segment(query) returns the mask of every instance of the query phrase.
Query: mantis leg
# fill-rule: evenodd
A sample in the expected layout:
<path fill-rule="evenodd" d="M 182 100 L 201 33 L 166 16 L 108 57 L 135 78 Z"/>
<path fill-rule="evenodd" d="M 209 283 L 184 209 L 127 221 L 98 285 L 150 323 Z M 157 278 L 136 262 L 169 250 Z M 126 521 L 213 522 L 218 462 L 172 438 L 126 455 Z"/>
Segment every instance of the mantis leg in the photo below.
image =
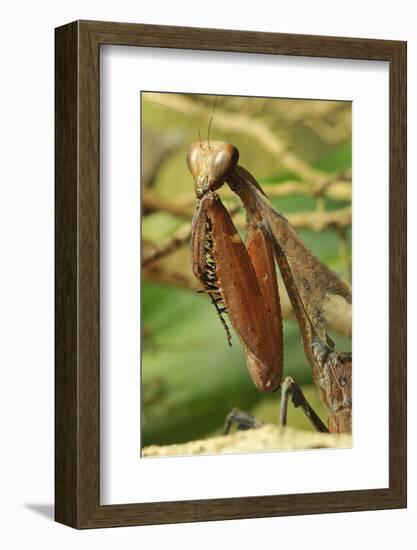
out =
<path fill-rule="evenodd" d="M 280 411 L 280 425 L 285 427 L 287 420 L 288 399 L 290 395 L 292 402 L 295 408 L 301 407 L 303 411 L 315 429 L 320 432 L 330 432 L 310 405 L 306 399 L 300 387 L 292 378 L 287 376 L 282 384 L 281 389 L 282 395 Z"/>
<path fill-rule="evenodd" d="M 264 423 L 252 415 L 246 412 L 240 410 L 234 407 L 231 412 L 227 416 L 225 422 L 223 431 L 223 435 L 227 435 L 230 431 L 233 424 L 236 424 L 238 430 L 246 430 L 254 428 L 260 428 Z"/>
<path fill-rule="evenodd" d="M 281 386 L 282 396 L 280 410 L 280 426 L 285 426 L 287 422 L 287 416 L 288 402 L 290 395 L 292 403 L 296 408 L 301 407 L 303 411 L 315 429 L 319 432 L 328 433 L 328 429 L 308 402 L 303 393 L 300 387 L 290 376 L 286 377 Z M 223 435 L 228 435 L 233 424 L 236 424 L 238 430 L 246 430 L 261 427 L 264 423 L 254 416 L 244 411 L 235 408 L 227 415 L 224 426 Z"/>

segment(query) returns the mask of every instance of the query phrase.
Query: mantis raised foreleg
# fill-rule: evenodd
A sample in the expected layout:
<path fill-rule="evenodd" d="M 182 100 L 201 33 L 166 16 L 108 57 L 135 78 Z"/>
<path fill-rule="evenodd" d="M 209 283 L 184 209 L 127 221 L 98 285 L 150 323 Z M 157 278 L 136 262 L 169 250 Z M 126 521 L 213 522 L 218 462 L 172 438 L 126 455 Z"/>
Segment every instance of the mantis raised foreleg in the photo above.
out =
<path fill-rule="evenodd" d="M 187 159 L 189 168 L 194 177 L 196 193 L 199 203 L 193 221 L 192 246 L 194 272 L 215 304 L 220 316 L 227 312 L 245 351 L 249 371 L 256 386 L 262 391 L 275 391 L 282 384 L 283 372 L 282 322 L 274 262 L 274 256 L 279 267 L 301 331 L 304 350 L 315 383 L 319 389 L 321 398 L 328 412 L 328 426 L 330 431 L 337 432 L 351 431 L 351 354 L 338 354 L 326 332 L 324 310 L 324 303 L 329 294 L 340 295 L 351 304 L 351 292 L 348 286 L 331 270 L 311 253 L 284 216 L 273 207 L 252 175 L 238 164 L 239 154 L 235 146 L 217 141 L 198 141 L 191 145 Z M 242 241 L 228 213 L 215 191 L 226 182 L 240 198 L 247 213 L 247 229 L 246 246 Z M 286 379 L 283 389 L 285 403 L 290 393 L 296 406 L 301 406 L 317 429 L 323 430 L 320 419 L 316 418 L 292 379 Z M 281 421 L 285 421 L 286 412 L 281 412 Z"/>

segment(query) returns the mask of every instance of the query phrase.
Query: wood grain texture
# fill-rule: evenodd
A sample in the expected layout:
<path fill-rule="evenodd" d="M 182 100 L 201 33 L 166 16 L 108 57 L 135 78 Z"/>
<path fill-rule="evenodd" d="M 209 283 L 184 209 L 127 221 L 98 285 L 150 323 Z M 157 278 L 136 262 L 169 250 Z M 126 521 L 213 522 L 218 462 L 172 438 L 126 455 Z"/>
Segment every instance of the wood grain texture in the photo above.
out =
<path fill-rule="evenodd" d="M 77 328 L 77 242 L 78 238 L 77 217 L 77 82 L 77 42 L 78 34 L 77 23 L 66 26 L 65 32 L 56 32 L 55 73 L 56 82 L 55 93 L 55 170 L 56 175 L 55 188 L 55 516 L 56 520 L 69 525 L 77 525 L 78 479 L 77 448 L 79 444 L 77 430 Z"/>
<path fill-rule="evenodd" d="M 56 29 L 56 363 L 56 520 L 76 528 L 89 528 L 200 521 L 399 508 L 406 507 L 406 46 L 405 42 L 327 37 L 101 22 L 78 21 Z M 111 44 L 250 53 L 280 54 L 300 56 L 388 61 L 390 66 L 390 397 L 389 488 L 385 489 L 306 494 L 101 506 L 99 498 L 99 408 L 100 367 L 99 316 L 99 252 L 100 248 L 99 231 L 99 52 L 101 44 Z"/>
<path fill-rule="evenodd" d="M 389 314 L 390 318 L 389 341 L 390 396 L 389 401 L 389 467 L 390 487 L 406 507 L 407 477 L 407 423 L 406 414 L 407 388 L 406 377 L 407 355 L 407 86 L 407 54 L 406 43 L 402 43 L 402 47 L 395 48 L 390 61 L 390 175 L 389 202 L 390 206 L 389 219 Z"/>

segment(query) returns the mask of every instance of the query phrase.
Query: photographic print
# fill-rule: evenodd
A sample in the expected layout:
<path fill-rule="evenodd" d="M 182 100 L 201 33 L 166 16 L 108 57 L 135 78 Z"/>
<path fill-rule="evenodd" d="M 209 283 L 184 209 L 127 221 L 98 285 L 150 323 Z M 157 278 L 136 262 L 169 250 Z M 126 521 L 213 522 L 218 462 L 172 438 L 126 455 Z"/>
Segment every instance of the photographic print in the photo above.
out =
<path fill-rule="evenodd" d="M 352 186 L 352 102 L 340 101 L 141 92 L 141 222 L 142 264 L 141 297 L 142 339 L 141 376 L 141 456 L 148 457 L 350 447 L 352 430 L 351 277 Z"/>
<path fill-rule="evenodd" d="M 404 508 L 406 504 L 406 42 L 394 41 L 78 20 L 56 29 L 56 88 L 55 421 L 55 520 L 78 529 Z M 352 374 L 352 337 L 354 342 L 355 370 Z M 352 336 L 352 287 L 355 299 Z"/>

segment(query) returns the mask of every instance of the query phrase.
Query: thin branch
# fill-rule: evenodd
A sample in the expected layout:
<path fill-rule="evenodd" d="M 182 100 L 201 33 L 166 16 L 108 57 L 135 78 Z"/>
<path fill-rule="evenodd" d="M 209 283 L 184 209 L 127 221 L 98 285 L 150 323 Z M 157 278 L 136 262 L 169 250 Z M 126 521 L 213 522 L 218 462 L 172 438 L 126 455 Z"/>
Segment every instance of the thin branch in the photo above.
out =
<path fill-rule="evenodd" d="M 259 119 L 253 118 L 242 112 L 232 113 L 220 109 L 216 109 L 215 122 L 217 128 L 224 131 L 235 132 L 251 136 L 261 143 L 265 149 L 278 158 L 284 168 L 300 177 L 302 180 L 311 181 L 316 184 L 328 179 L 328 174 L 314 168 L 290 151 L 286 143 L 273 132 L 266 123 Z M 155 94 L 155 98 L 157 102 L 175 109 L 191 112 L 197 116 L 203 116 L 206 118 L 210 116 L 210 109 L 201 103 L 197 104 L 186 98 L 186 96 L 177 94 Z"/>
<path fill-rule="evenodd" d="M 143 245 L 142 252 L 142 267 L 145 267 L 151 263 L 156 261 L 163 257 L 172 253 L 183 245 L 190 242 L 191 234 L 191 224 L 185 224 L 180 227 L 170 239 L 162 242 L 157 245 L 148 241 L 142 241 Z"/>
<path fill-rule="evenodd" d="M 319 184 L 314 184 L 311 182 L 301 182 L 293 180 L 288 180 L 278 183 L 270 183 L 263 187 L 268 197 L 273 198 L 284 198 L 290 195 L 309 195 L 313 197 L 325 196 L 332 199 L 342 201 L 351 202 L 352 196 L 351 175 L 350 171 L 346 171 L 339 174 L 335 177 L 330 177 Z M 143 211 L 146 213 L 162 210 L 180 217 L 189 217 L 193 212 L 195 208 L 195 197 L 194 193 L 185 193 L 177 197 L 175 201 L 171 201 L 165 200 L 153 191 L 147 189 L 143 191 L 142 199 Z M 220 192 L 222 197 L 226 199 L 234 199 L 235 195 L 229 187 L 223 186 Z"/>
<path fill-rule="evenodd" d="M 183 246 L 171 253 L 161 257 L 155 261 L 149 262 L 142 268 L 142 280 L 167 285 L 172 287 L 186 289 L 196 292 L 201 289 L 201 285 L 192 273 L 190 254 L 188 247 Z M 327 324 L 328 328 L 346 336 L 351 336 L 351 306 L 345 302 L 342 298 L 331 296 L 327 302 L 325 307 Z M 284 285 L 280 277 L 278 281 L 281 301 L 282 315 L 285 320 L 295 320 L 295 316 Z M 142 246 L 147 247 L 146 242 Z M 200 299 L 204 299 L 203 295 Z"/>
<path fill-rule="evenodd" d="M 329 124 L 321 119 L 312 120 L 307 118 L 303 123 L 310 128 L 321 140 L 327 144 L 337 144 L 347 139 L 351 136 L 350 113 L 348 117 L 343 117 L 334 125 Z"/>
<path fill-rule="evenodd" d="M 177 229 L 171 237 L 157 244 L 151 242 L 147 240 L 143 240 L 144 246 L 142 250 L 142 266 L 145 267 L 159 259 L 174 252 L 183 245 L 189 243 L 191 238 L 192 224 L 190 223 L 185 223 Z M 238 205 L 229 209 L 229 215 L 233 218 L 241 208 Z"/>
<path fill-rule="evenodd" d="M 286 215 L 292 226 L 297 229 L 308 229 L 318 232 L 330 228 L 342 228 L 349 227 L 352 222 L 352 211 L 351 207 L 347 207 L 331 211 L 310 211 L 306 212 L 290 213 Z M 243 228 L 246 222 L 246 218 L 244 214 L 239 214 L 235 219 L 235 225 L 239 228 Z"/>
<path fill-rule="evenodd" d="M 188 218 L 192 217 L 195 207 L 196 197 L 192 194 L 187 194 L 187 200 L 181 199 L 173 201 L 164 199 L 160 195 L 149 189 L 142 189 L 142 210 L 144 214 L 147 214 L 159 211 L 164 211 L 178 217 Z"/>
<path fill-rule="evenodd" d="M 352 223 L 352 211 L 351 207 L 347 207 L 329 211 L 322 210 L 318 211 L 298 212 L 290 213 L 286 216 L 294 228 L 299 229 L 309 229 L 315 231 L 319 231 L 329 228 L 344 228 L 349 227 Z M 149 213 L 161 210 L 180 217 L 190 219 L 195 211 L 195 198 L 189 206 L 184 204 L 172 203 L 163 199 L 154 197 L 150 201 L 148 191 L 143 193 L 142 203 L 145 212 Z M 235 225 L 239 228 L 245 228 L 245 214 L 240 214 L 236 216 Z M 233 216 L 239 208 L 233 208 Z"/>

